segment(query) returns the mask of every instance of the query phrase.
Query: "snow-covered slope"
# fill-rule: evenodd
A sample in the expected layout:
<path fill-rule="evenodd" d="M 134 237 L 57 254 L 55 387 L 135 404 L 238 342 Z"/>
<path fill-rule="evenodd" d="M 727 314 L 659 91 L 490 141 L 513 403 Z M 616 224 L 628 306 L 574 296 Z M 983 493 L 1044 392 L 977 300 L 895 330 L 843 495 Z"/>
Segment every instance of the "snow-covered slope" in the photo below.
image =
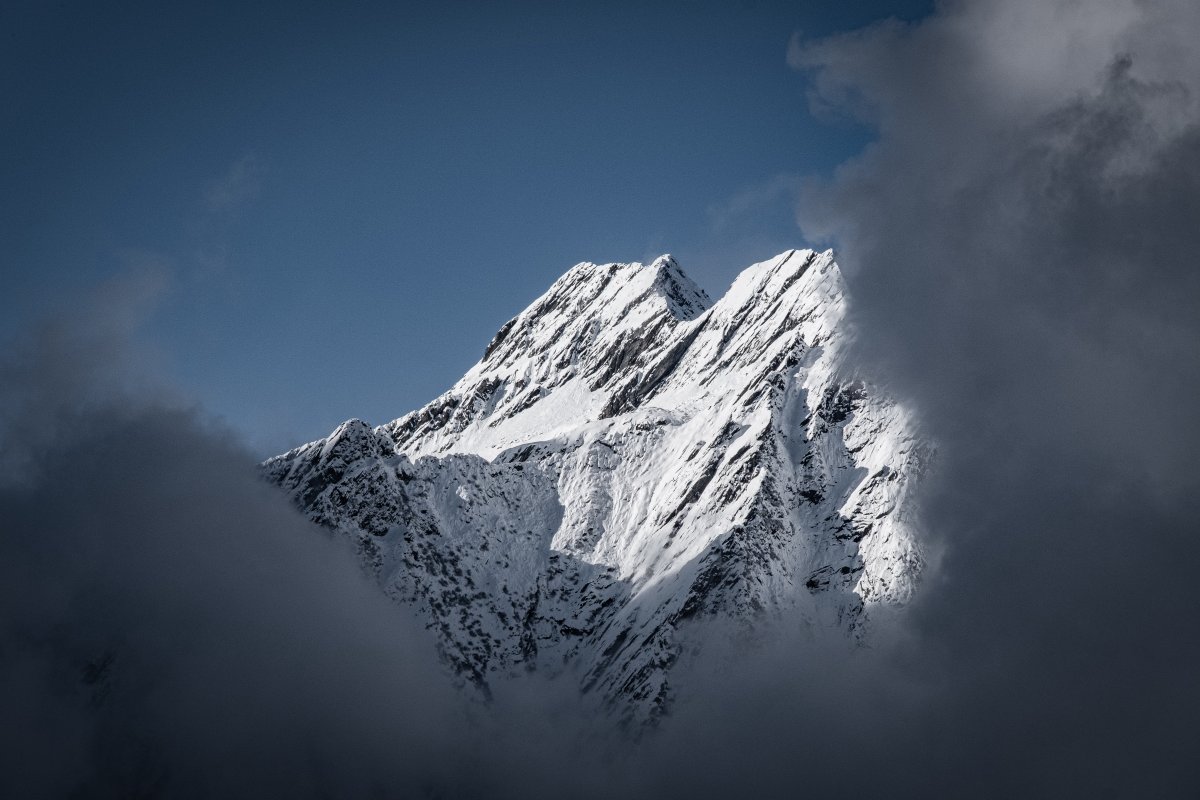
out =
<path fill-rule="evenodd" d="M 454 671 L 486 694 L 495 680 L 523 669 L 565 673 L 603 706 L 636 723 L 652 720 L 670 704 L 670 672 L 681 653 L 698 651 L 714 630 L 746 629 L 767 616 L 804 626 L 837 626 L 857 637 L 875 605 L 902 603 L 910 594 L 921 563 L 906 502 L 922 453 L 905 410 L 883 396 L 848 365 L 844 283 L 830 252 L 790 251 L 744 270 L 723 298 L 713 304 L 668 255 L 650 264 L 578 264 L 496 334 L 482 358 L 454 387 L 425 407 L 375 429 L 354 419 L 320 440 L 267 461 L 263 468 L 312 518 L 351 538 L 386 592 L 423 613 Z"/>

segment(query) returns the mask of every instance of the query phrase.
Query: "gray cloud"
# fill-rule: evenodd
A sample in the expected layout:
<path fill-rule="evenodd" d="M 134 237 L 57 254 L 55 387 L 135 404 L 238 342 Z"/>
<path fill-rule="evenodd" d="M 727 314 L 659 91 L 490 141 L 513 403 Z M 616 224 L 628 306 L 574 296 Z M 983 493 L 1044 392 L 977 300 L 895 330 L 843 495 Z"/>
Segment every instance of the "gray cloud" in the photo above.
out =
<path fill-rule="evenodd" d="M 941 460 L 924 501 L 930 548 L 942 557 L 908 619 L 926 703 L 888 745 L 928 772 L 892 775 L 893 785 L 915 789 L 941 777 L 971 793 L 1183 794 L 1200 785 L 1200 772 L 1183 751 L 1196 742 L 1200 695 L 1191 674 L 1200 654 L 1200 605 L 1189 585 L 1200 562 L 1197 522 L 1200 470 L 1194 458 L 1200 427 L 1193 407 L 1200 390 L 1200 96 L 1200 62 L 1189 43 L 1200 34 L 1200 9 L 1185 3 L 955 2 L 918 25 L 889 24 L 815 43 L 793 42 L 789 61 L 810 72 L 819 102 L 865 116 L 880 128 L 879 141 L 825 184 L 809 184 L 797 214 L 807 235 L 835 243 L 851 276 L 864 356 L 922 411 Z"/>
<path fill-rule="evenodd" d="M 812 76 L 816 102 L 827 112 L 856 114 L 879 127 L 879 140 L 827 182 L 806 185 L 797 213 L 807 236 L 836 244 L 853 286 L 861 357 L 920 411 L 939 458 L 922 491 L 925 544 L 935 563 L 912 606 L 894 618 L 876 618 L 872 647 L 863 651 L 779 625 L 756 650 L 734 642 L 677 677 L 678 702 L 663 728 L 625 762 L 627 780 L 642 794 L 667 797 L 792 796 L 1194 796 L 1200 776 L 1194 757 L 1200 713 L 1200 606 L 1192 582 L 1200 563 L 1200 469 L 1193 456 L 1200 429 L 1193 407 L 1200 390 L 1200 227 L 1200 121 L 1196 95 L 1200 74 L 1188 44 L 1200 31 L 1196 10 L 1185 4 L 949 3 L 917 26 L 891 23 L 817 42 L 794 42 L 788 58 Z"/>
<path fill-rule="evenodd" d="M 0 593 L 0 702 L 6 721 L 0 736 L 0 797 L 556 797 L 569 785 L 573 796 L 602 797 L 631 782 L 628 742 L 610 727 L 594 725 L 574 684 L 533 676 L 496 686 L 494 703 L 487 709 L 454 688 L 425 630 L 363 575 L 352 550 L 300 516 L 280 492 L 260 479 L 257 464 L 236 439 L 143 369 L 138 330 L 159 293 L 159 281 L 141 274 L 103 286 L 10 347 L 0 366 Z"/>
<path fill-rule="evenodd" d="M 465 710 L 453 696 L 423 632 L 363 578 L 353 558 L 259 480 L 253 462 L 230 437 L 185 407 L 122 383 L 122 359 L 131 295 L 109 290 L 97 305 L 106 312 L 77 316 L 90 322 L 51 324 L 5 364 L 3 452 L 19 455 L 20 468 L 0 480 L 0 702 L 5 709 L 0 793 L 7 797 L 82 796 L 366 796 L 380 786 L 410 797 L 427 785 L 454 784 L 444 771 L 465 727 Z"/>

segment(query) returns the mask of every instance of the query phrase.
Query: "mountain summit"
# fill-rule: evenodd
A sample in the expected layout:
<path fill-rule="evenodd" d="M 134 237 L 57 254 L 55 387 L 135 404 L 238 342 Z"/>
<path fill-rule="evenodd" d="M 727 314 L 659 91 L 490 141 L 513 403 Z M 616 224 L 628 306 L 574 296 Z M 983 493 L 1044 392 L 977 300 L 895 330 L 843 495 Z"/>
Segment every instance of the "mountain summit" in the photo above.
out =
<path fill-rule="evenodd" d="M 266 461 L 264 470 L 312 519 L 355 541 L 366 568 L 392 598 L 415 607 L 436 635 L 442 655 L 457 674 L 486 695 L 494 682 L 524 669 L 567 675 L 604 707 L 635 723 L 651 722 L 669 706 L 670 673 L 682 654 L 700 651 L 713 630 L 747 630 L 764 617 L 839 628 L 859 637 L 873 609 L 907 600 L 921 564 L 906 502 L 923 452 L 905 410 L 856 376 L 848 360 L 845 286 L 831 252 L 791 251 L 747 268 L 714 304 L 669 255 L 645 264 L 578 264 L 496 334 L 479 361 L 450 390 L 424 407 L 375 429 L 355 419 L 326 437 Z"/>

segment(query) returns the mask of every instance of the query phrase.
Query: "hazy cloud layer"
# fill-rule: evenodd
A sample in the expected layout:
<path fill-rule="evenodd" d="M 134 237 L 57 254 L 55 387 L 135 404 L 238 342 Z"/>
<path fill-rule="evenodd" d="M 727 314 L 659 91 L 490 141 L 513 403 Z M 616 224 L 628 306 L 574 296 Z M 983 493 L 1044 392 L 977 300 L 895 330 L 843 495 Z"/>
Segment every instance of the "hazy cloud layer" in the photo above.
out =
<path fill-rule="evenodd" d="M 821 42 L 793 42 L 789 61 L 812 74 L 816 101 L 862 115 L 880 128 L 880 140 L 826 185 L 809 185 L 798 214 L 806 235 L 835 242 L 851 278 L 865 355 L 922 411 L 941 461 L 924 500 L 930 550 L 941 559 L 911 614 L 911 645 L 929 696 L 885 748 L 911 766 L 881 781 L 912 788 L 949 778 L 970 791 L 1176 795 L 1196 791 L 1200 772 L 1187 753 L 1199 743 L 1200 691 L 1193 676 L 1200 652 L 1200 606 L 1192 583 L 1200 561 L 1196 397 L 1200 396 L 1200 60 L 1191 43 L 1200 32 L 1200 8 L 1189 2 L 956 2 L 917 26 L 887 24 Z"/>
<path fill-rule="evenodd" d="M 432 639 L 406 608 L 392 602 L 363 574 L 351 549 L 302 517 L 276 488 L 261 481 L 255 461 L 234 438 L 144 372 L 137 331 L 159 290 L 155 279 L 136 277 L 106 286 L 11 346 L 0 366 L 0 702 L 6 720 L 0 738 L 0 797 L 552 797 L 571 781 L 584 782 L 575 796 L 602 796 L 631 779 L 620 767 L 626 741 L 611 728 L 593 725 L 574 684 L 531 677 L 497 687 L 490 711 L 456 688 L 435 654 Z"/>
<path fill-rule="evenodd" d="M 807 237 L 836 245 L 852 286 L 862 359 L 918 409 L 939 454 L 921 496 L 925 543 L 932 565 L 913 605 L 897 619 L 876 620 L 872 649 L 858 652 L 784 631 L 754 655 L 706 653 L 705 663 L 679 677 L 679 702 L 664 732 L 642 749 L 638 775 L 664 797 L 780 796 L 1195 796 L 1200 774 L 1194 755 L 1200 743 L 1200 603 L 1193 583 L 1200 567 L 1200 423 L 1194 409 L 1200 390 L 1200 113 L 1200 8 L 1188 2 L 1029 2 L 947 2 L 920 24 L 885 23 L 827 40 L 793 40 L 788 61 L 812 77 L 812 103 L 821 113 L 854 115 L 878 127 L 879 140 L 829 180 L 804 186 L 797 217 Z"/>
<path fill-rule="evenodd" d="M 463 709 L 452 696 L 424 633 L 362 577 L 352 556 L 292 511 L 285 499 L 258 479 L 253 462 L 227 434 L 209 428 L 195 413 L 128 385 L 122 365 L 131 304 L 145 293 L 136 281 L 132 292 L 106 291 L 99 304 L 105 313 L 82 313 L 78 322 L 50 325 L 4 364 L 2 448 L 11 469 L 0 483 L 0 693 L 4 714 L 0 793 L 7 797 L 104 796 L 365 796 L 381 785 L 403 794 L 449 781 L 442 770 L 455 746 L 447 731 L 464 732 Z"/>

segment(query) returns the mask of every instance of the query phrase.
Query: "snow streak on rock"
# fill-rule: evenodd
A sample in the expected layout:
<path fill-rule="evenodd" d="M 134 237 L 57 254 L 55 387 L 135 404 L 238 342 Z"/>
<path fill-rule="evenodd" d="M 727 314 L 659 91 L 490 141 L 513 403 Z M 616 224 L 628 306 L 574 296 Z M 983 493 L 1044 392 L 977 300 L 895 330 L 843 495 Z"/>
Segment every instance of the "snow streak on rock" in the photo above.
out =
<path fill-rule="evenodd" d="M 603 707 L 638 725 L 656 719 L 670 704 L 670 671 L 682 654 L 698 651 L 707 636 L 751 631 L 758 620 L 774 617 L 799 626 L 836 626 L 859 637 L 873 609 L 904 602 L 921 567 L 906 502 L 923 453 L 907 414 L 845 364 L 850 332 L 844 329 L 844 284 L 830 252 L 791 251 L 746 269 L 715 305 L 667 255 L 650 264 L 578 264 L 497 333 L 480 360 L 453 388 L 423 408 L 376 429 L 352 419 L 327 437 L 267 461 L 263 468 L 313 519 L 356 541 L 365 565 L 395 600 L 415 605 L 438 635 L 442 653 L 457 675 L 486 695 L 495 681 L 524 669 L 566 674 Z"/>

